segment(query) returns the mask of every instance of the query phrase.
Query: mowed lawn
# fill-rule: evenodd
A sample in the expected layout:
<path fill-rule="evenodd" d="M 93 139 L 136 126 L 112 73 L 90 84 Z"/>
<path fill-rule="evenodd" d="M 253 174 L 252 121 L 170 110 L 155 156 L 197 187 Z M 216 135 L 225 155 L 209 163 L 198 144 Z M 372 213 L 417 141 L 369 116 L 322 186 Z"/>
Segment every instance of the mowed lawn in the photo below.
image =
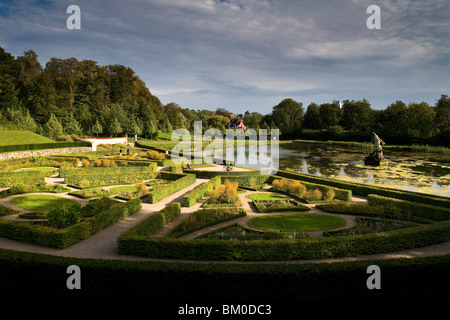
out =
<path fill-rule="evenodd" d="M 27 196 L 22 196 L 11 199 L 11 203 L 18 207 L 29 210 L 37 211 L 42 212 L 46 212 L 56 208 L 67 208 L 78 204 L 74 201 L 69 199 L 51 195 L 25 195 Z"/>
<path fill-rule="evenodd" d="M 14 130 L 0 130 L 0 146 L 15 145 L 31 144 L 48 143 L 54 143 L 55 141 L 45 137 L 37 134 L 30 131 Z"/>

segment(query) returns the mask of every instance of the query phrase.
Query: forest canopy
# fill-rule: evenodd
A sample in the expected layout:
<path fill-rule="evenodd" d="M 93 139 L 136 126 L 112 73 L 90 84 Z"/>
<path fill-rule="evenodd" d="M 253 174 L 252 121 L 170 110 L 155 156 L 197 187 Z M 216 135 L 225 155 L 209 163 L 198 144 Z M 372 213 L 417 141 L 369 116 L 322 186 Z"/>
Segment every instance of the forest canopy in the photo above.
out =
<path fill-rule="evenodd" d="M 11 123 L 25 129 L 56 139 L 78 136 L 99 136 L 138 135 L 153 139 L 159 131 L 169 133 L 178 128 L 185 128 L 193 132 L 195 121 L 202 121 L 202 129 L 216 128 L 225 133 L 227 123 L 234 115 L 224 107 L 213 110 L 196 110 L 183 108 L 174 102 L 164 105 L 147 87 L 133 69 L 122 65 L 100 65 L 94 60 L 61 59 L 53 57 L 43 67 L 38 60 L 38 55 L 32 50 L 24 52 L 22 56 L 15 57 L 0 47 L 0 121 Z M 304 106 L 302 102 L 287 97 L 273 107 L 271 113 L 265 115 L 255 111 L 247 111 L 242 114 L 246 127 L 254 129 L 280 129 L 281 138 L 288 139 L 344 140 L 365 141 L 370 138 L 372 131 L 376 131 L 391 143 L 416 143 L 448 146 L 450 135 L 450 98 L 443 94 L 433 106 L 421 101 L 407 104 L 401 101 L 395 101 L 384 109 L 373 109 L 367 100 L 344 100 L 341 105 L 336 101 L 319 104 L 314 103 Z"/>

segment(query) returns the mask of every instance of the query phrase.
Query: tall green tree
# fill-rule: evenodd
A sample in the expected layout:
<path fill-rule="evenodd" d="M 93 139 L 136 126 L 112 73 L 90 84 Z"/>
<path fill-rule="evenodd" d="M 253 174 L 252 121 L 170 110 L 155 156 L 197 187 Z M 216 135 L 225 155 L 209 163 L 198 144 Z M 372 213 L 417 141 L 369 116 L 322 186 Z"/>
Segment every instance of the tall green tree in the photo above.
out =
<path fill-rule="evenodd" d="M 282 128 L 285 134 L 293 134 L 300 130 L 302 125 L 304 112 L 301 102 L 294 101 L 294 100 L 289 98 L 283 100 L 277 105 L 273 107 L 271 115 L 272 120 L 274 124 L 277 128 Z"/>
<path fill-rule="evenodd" d="M 437 128 L 441 132 L 450 132 L 450 98 L 446 95 L 441 95 L 440 99 L 436 101 L 435 110 L 436 114 L 435 115 L 434 122 Z"/>
<path fill-rule="evenodd" d="M 315 130 L 320 129 L 320 113 L 319 106 L 315 103 L 311 103 L 307 108 L 304 118 L 304 127 L 309 129 L 313 129 Z"/>
<path fill-rule="evenodd" d="M 63 134 L 63 127 L 61 123 L 59 121 L 54 114 L 51 114 L 50 118 L 45 125 L 45 130 L 48 136 L 53 140 L 57 138 Z"/>
<path fill-rule="evenodd" d="M 92 133 L 96 134 L 96 135 L 98 139 L 98 134 L 101 134 L 103 132 L 103 128 L 98 119 L 97 117 L 96 120 L 96 121 L 93 127 L 92 128 Z"/>
<path fill-rule="evenodd" d="M 110 128 L 110 132 L 112 136 L 113 135 L 117 137 L 117 135 L 123 132 L 123 129 L 120 123 L 117 118 L 114 118 L 114 119 L 111 124 Z"/>
<path fill-rule="evenodd" d="M 410 137 L 423 139 L 424 138 L 428 138 L 436 134 L 438 131 L 434 124 L 435 114 L 436 116 L 436 111 L 430 106 L 424 102 L 419 103 L 413 103 L 409 104 L 407 110 L 406 115 L 407 123 L 405 131 Z"/>
<path fill-rule="evenodd" d="M 348 130 L 355 131 L 371 131 L 374 124 L 374 115 L 373 111 L 370 106 L 370 104 L 367 100 L 363 99 L 362 101 L 353 101 L 345 100 L 342 107 L 342 116 L 340 122 L 343 128 Z"/>
<path fill-rule="evenodd" d="M 154 120 L 151 120 L 147 122 L 146 121 L 145 126 L 144 133 L 146 137 L 150 137 L 150 139 L 153 139 L 155 135 L 158 131 L 158 128 Z"/>
<path fill-rule="evenodd" d="M 338 104 L 339 103 L 334 102 L 332 103 L 327 103 L 321 104 L 319 108 L 321 129 L 328 129 L 331 127 L 338 125 L 341 118 L 341 110 Z"/>
<path fill-rule="evenodd" d="M 73 113 L 70 113 L 64 120 L 64 125 L 63 125 L 65 133 L 71 135 L 78 135 L 82 133 L 82 130 L 80 125 L 73 115 Z"/>
<path fill-rule="evenodd" d="M 32 108 L 35 102 L 37 91 L 37 87 L 39 79 L 40 74 L 42 71 L 42 67 L 38 59 L 38 55 L 32 50 L 24 52 L 23 56 L 17 57 L 16 61 L 15 66 L 17 77 L 17 85 L 19 92 L 19 98 L 22 102 L 27 108 Z"/>

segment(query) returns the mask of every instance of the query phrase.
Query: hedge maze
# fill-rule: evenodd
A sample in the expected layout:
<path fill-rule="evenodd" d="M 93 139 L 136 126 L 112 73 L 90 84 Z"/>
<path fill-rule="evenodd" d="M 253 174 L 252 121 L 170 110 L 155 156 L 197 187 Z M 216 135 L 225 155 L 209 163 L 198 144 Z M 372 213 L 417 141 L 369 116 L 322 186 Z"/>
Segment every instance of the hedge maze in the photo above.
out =
<path fill-rule="evenodd" d="M 448 198 L 353 183 L 280 170 L 276 175 L 260 175 L 255 171 L 239 171 L 229 172 L 198 169 L 190 170 L 172 164 L 164 154 L 156 155 L 158 149 L 150 153 L 136 148 L 135 156 L 125 157 L 117 155 L 113 149 L 103 150 L 98 156 L 85 154 L 7 160 L 0 163 L 0 202 L 0 237 L 63 250 L 144 209 L 150 212 L 140 222 L 120 234 L 116 241 L 118 258 L 122 255 L 159 259 L 189 260 L 193 263 L 197 261 L 214 261 L 217 273 L 208 274 L 211 279 L 221 273 L 234 275 L 240 279 L 256 276 L 250 269 L 240 269 L 236 265 L 216 262 L 273 262 L 351 257 L 384 253 L 427 246 L 450 241 L 450 202 Z M 256 230 L 247 223 L 253 216 L 282 215 L 322 215 L 346 218 L 355 223 L 335 230 L 325 230 L 319 234 L 300 229 L 288 232 Z M 31 219 L 33 213 L 22 216 L 5 202 L 15 195 L 43 192 L 63 195 L 85 202 L 68 210 L 61 209 L 39 215 L 40 219 Z M 95 269 L 100 274 L 113 267 L 119 270 L 130 267 L 130 262 L 111 261 Z M 344 275 L 348 281 L 352 281 L 344 269 L 336 267 L 325 268 L 318 264 L 310 269 Z M 170 268 L 152 266 L 143 268 L 157 272 L 164 270 L 186 271 L 186 265 L 173 264 Z M 0 251 L 0 265 L 23 254 Z M 431 270 L 439 270 L 445 258 L 426 261 Z M 52 257 L 42 258 L 37 256 L 24 263 L 32 267 L 40 260 L 52 264 Z M 181 195 L 160 209 L 160 202 L 178 193 Z M 407 274 L 415 267 L 404 262 L 401 266 Z M 274 277 L 279 270 L 275 265 L 265 273 Z M 262 198 L 247 199 L 246 195 L 260 193 Z M 63 179 L 63 183 L 49 183 L 48 178 Z M 353 195 L 364 197 L 366 201 L 354 202 Z M 61 258 L 54 257 L 55 267 L 61 264 Z M 77 263 L 88 266 L 91 262 L 81 259 Z M 396 265 L 387 263 L 389 269 L 396 271 Z M 54 171 L 39 169 L 44 167 L 53 167 Z M 275 196 L 264 200 L 264 194 Z M 196 179 L 207 179 L 203 184 Z M 124 290 L 132 290 L 125 285 Z"/>

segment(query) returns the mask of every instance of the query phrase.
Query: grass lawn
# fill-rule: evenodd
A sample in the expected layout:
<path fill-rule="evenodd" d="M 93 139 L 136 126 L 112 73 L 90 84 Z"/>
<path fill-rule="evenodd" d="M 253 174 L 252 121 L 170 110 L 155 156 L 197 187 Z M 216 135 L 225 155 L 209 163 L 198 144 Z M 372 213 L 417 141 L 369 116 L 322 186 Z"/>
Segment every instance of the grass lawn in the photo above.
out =
<path fill-rule="evenodd" d="M 43 212 L 49 211 L 55 208 L 72 206 L 78 204 L 74 201 L 69 199 L 51 195 L 26 195 L 24 196 L 18 197 L 11 199 L 11 203 L 16 206 L 24 209 L 36 211 Z"/>
<path fill-rule="evenodd" d="M 345 225 L 345 220 L 340 218 L 326 215 L 308 214 L 291 214 L 287 215 L 277 215 L 257 217 L 250 220 L 249 225 L 254 228 L 267 231 L 291 232 L 294 231 L 310 231 L 334 229 Z"/>
<path fill-rule="evenodd" d="M 286 197 L 282 197 L 276 194 L 270 193 L 254 193 L 246 196 L 248 198 L 252 200 L 275 200 L 286 199 Z"/>
<path fill-rule="evenodd" d="M 137 189 L 133 184 L 132 186 L 128 186 L 114 187 L 109 189 L 111 193 L 128 192 L 133 192 L 137 191 Z"/>
<path fill-rule="evenodd" d="M 37 134 L 29 131 L 15 130 L 0 130 L 0 146 L 13 145 L 31 144 L 48 143 L 55 143 L 55 141 Z"/>

